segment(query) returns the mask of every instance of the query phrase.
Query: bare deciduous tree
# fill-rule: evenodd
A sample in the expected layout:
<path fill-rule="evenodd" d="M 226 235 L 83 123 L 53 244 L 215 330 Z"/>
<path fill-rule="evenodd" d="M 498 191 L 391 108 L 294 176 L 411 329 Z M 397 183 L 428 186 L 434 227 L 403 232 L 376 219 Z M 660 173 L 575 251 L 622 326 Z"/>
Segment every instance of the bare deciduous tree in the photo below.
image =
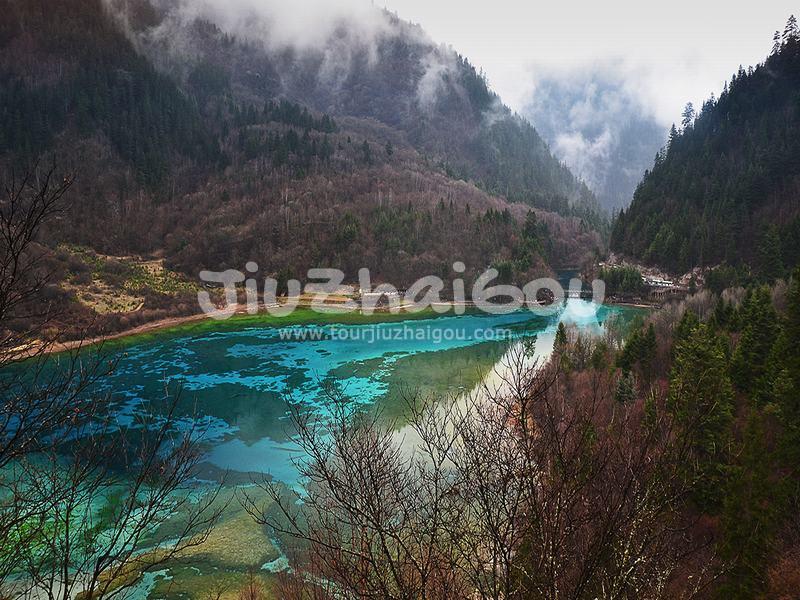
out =
<path fill-rule="evenodd" d="M 44 225 L 55 217 L 63 208 L 64 197 L 74 182 L 74 177 L 70 175 L 58 178 L 55 165 L 43 171 L 36 165 L 19 180 L 12 174 L 0 200 L 0 325 L 0 360 L 10 360 L 21 349 L 28 349 L 29 354 L 43 354 L 49 347 L 39 339 L 39 345 L 31 345 L 51 320 L 51 308 L 47 302 L 43 301 L 40 294 L 49 281 L 51 275 L 44 264 L 47 249 L 38 244 L 38 238 Z M 15 321 L 25 321 L 25 329 L 17 330 L 9 326 Z"/>
<path fill-rule="evenodd" d="M 53 341 L 46 330 L 56 313 L 42 293 L 50 281 L 45 258 L 49 249 L 39 241 L 43 226 L 57 214 L 74 178 L 57 178 L 55 166 L 46 171 L 34 170 L 17 182 L 12 178 L 0 203 L 0 591 L 3 597 L 43 596 L 54 600 L 110 598 L 130 587 L 144 570 L 164 563 L 182 551 L 205 540 L 223 508 L 214 489 L 199 499 L 190 495 L 197 491 L 191 484 L 198 460 L 197 431 L 176 431 L 174 420 L 177 398 L 164 398 L 159 418 L 144 419 L 123 428 L 109 411 L 109 399 L 97 386 L 116 365 L 99 351 L 66 353 L 52 358 Z"/>
<path fill-rule="evenodd" d="M 678 470 L 685 446 L 657 395 L 627 406 L 614 401 L 615 377 L 599 370 L 567 375 L 555 363 L 539 368 L 522 351 L 509 353 L 500 384 L 464 399 L 444 403 L 416 398 L 411 403 L 410 427 L 404 443 L 395 432 L 331 391 L 331 417 L 322 420 L 296 408 L 293 414 L 300 444 L 308 457 L 299 464 L 307 485 L 300 500 L 270 481 L 262 484 L 268 502 L 248 493 L 243 503 L 258 522 L 303 541 L 305 548 L 296 576 L 287 578 L 285 597 L 420 598 L 652 598 L 692 596 L 700 592 L 710 577 L 692 560 L 705 545 L 691 536 L 683 514 L 686 482 Z"/>
<path fill-rule="evenodd" d="M 49 504 L 34 538 L 25 546 L 19 571 L 25 591 L 50 600 L 69 600 L 78 596 L 86 600 L 116 597 L 137 581 L 141 574 L 166 563 L 188 549 L 203 544 L 226 506 L 218 500 L 219 486 L 197 498 L 198 489 L 192 482 L 200 455 L 194 440 L 199 432 L 175 432 L 173 428 L 176 397 L 168 396 L 162 401 L 171 408 L 163 417 L 144 417 L 132 427 L 120 429 L 114 418 L 99 414 L 74 441 L 63 440 L 46 455 L 27 456 L 19 464 L 21 499 L 37 504 Z"/>

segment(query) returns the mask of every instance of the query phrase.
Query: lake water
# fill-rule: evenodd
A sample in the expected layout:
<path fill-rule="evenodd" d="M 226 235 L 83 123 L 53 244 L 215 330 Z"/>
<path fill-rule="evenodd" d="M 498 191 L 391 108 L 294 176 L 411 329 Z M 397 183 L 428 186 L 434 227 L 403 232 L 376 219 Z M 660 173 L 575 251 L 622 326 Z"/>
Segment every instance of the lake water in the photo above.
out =
<path fill-rule="evenodd" d="M 545 359 L 550 353 L 557 324 L 563 320 L 584 330 L 599 333 L 608 318 L 630 318 L 630 309 L 594 305 L 580 300 L 570 300 L 559 314 L 546 318 L 524 311 L 503 315 L 472 314 L 366 324 L 263 326 L 249 322 L 240 327 L 226 322 L 224 329 L 160 336 L 126 347 L 113 376 L 105 384 L 114 401 L 113 409 L 122 425 L 134 422 L 138 414 L 159 408 L 151 399 L 164 397 L 165 388 L 180 395 L 179 426 L 201 425 L 206 446 L 206 475 L 212 478 L 224 471 L 233 475 L 268 474 L 292 485 L 296 475 L 291 458 L 297 451 L 287 419 L 288 402 L 299 403 L 306 409 L 324 413 L 328 405 L 323 386 L 335 382 L 352 401 L 375 407 L 390 419 L 402 420 L 403 395 L 416 391 L 429 394 L 456 394 L 470 391 L 499 361 L 515 338 L 535 336 L 536 354 Z"/>
<path fill-rule="evenodd" d="M 630 321 L 639 311 L 569 299 L 557 314 L 545 318 L 525 311 L 499 316 L 478 314 L 407 318 L 402 316 L 379 318 L 321 316 L 303 310 L 284 320 L 257 316 L 217 323 L 207 322 L 128 340 L 104 350 L 117 357 L 116 370 L 102 385 L 110 399 L 109 411 L 121 426 L 136 425 L 140 417 L 163 413 L 178 393 L 178 429 L 199 428 L 202 432 L 203 463 L 193 488 L 201 495 L 224 480 L 220 500 L 229 503 L 207 542 L 162 570 L 146 574 L 127 597 L 134 599 L 204 597 L 222 580 L 236 590 L 249 569 L 259 569 L 269 586 L 271 573 L 287 567 L 285 551 L 293 541 L 275 538 L 265 528 L 257 526 L 238 501 L 242 488 L 267 475 L 295 489 L 301 484 L 294 463 L 300 457 L 287 416 L 289 403 L 299 403 L 304 409 L 324 415 L 329 407 L 324 387 L 336 383 L 349 398 L 378 413 L 405 439 L 403 414 L 407 395 L 417 393 L 436 397 L 465 395 L 502 369 L 503 357 L 524 338 L 527 351 L 543 361 L 550 356 L 558 323 L 563 321 L 587 333 L 601 334 L 610 320 Z M 163 539 L 162 533 L 156 531 L 153 540 Z"/>

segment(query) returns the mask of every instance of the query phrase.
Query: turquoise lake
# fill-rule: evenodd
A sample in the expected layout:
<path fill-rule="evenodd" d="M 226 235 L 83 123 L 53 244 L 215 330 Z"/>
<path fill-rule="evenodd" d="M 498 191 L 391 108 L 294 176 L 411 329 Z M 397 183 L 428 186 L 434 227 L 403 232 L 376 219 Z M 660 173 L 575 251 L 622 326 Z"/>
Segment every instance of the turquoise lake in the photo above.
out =
<path fill-rule="evenodd" d="M 558 314 L 546 318 L 524 311 L 503 315 L 466 314 L 358 325 L 315 324 L 282 326 L 227 323 L 218 330 L 164 334 L 124 347 L 113 375 L 103 384 L 112 401 L 111 409 L 122 426 L 134 423 L 137 417 L 160 406 L 154 399 L 180 394 L 178 427 L 200 427 L 206 452 L 204 476 L 214 480 L 224 472 L 244 481 L 253 474 L 267 474 L 292 485 L 297 475 L 291 461 L 297 452 L 287 416 L 288 403 L 299 403 L 304 409 L 325 413 L 327 400 L 322 387 L 333 382 L 354 402 L 375 407 L 402 424 L 401 395 L 421 391 L 427 394 L 456 394 L 469 392 L 518 339 L 535 337 L 536 355 L 545 360 L 552 349 L 554 333 L 560 320 L 586 331 L 601 333 L 604 323 L 613 318 L 629 320 L 636 311 L 619 307 L 599 306 L 580 300 L 569 300 Z"/>

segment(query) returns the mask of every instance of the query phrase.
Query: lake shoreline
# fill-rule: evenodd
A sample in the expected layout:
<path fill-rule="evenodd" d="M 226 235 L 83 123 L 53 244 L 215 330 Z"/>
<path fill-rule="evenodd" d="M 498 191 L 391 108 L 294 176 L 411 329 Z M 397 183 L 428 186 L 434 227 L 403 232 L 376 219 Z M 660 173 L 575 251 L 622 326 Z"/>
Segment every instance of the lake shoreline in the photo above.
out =
<path fill-rule="evenodd" d="M 608 301 L 607 301 L 602 304 L 609 306 L 615 306 L 629 308 L 645 309 L 652 310 L 656 310 L 662 307 L 662 305 L 653 303 L 641 302 Z"/>
<path fill-rule="evenodd" d="M 441 303 L 436 306 L 450 305 L 451 310 L 443 313 L 436 312 L 433 307 L 420 311 L 412 312 L 408 310 L 412 306 L 401 306 L 399 312 L 391 312 L 389 307 L 376 308 L 372 314 L 367 315 L 357 311 L 345 312 L 338 311 L 335 304 L 330 305 L 330 312 L 319 311 L 309 303 L 304 303 L 297 306 L 296 310 L 300 315 L 274 316 L 266 308 L 255 314 L 248 313 L 245 305 L 238 308 L 234 314 L 225 319 L 216 319 L 204 313 L 172 317 L 156 320 L 121 331 L 91 338 L 53 342 L 43 351 L 21 351 L 18 358 L 22 359 L 41 354 L 50 355 L 80 350 L 113 342 L 121 342 L 153 335 L 173 332 L 178 333 L 187 328 L 195 326 L 240 326 L 248 321 L 258 325 L 274 327 L 320 324 L 373 324 L 404 320 L 411 320 L 451 316 L 460 316 L 452 310 L 452 303 Z M 630 308 L 655 310 L 659 306 L 650 304 L 606 301 L 603 305 Z M 456 307 L 465 311 L 462 315 L 476 310 L 474 303 L 466 302 Z"/>
<path fill-rule="evenodd" d="M 185 328 L 202 325 L 217 325 L 221 327 L 242 324 L 247 321 L 275 327 L 322 323 L 331 324 L 369 324 L 387 322 L 398 320 L 408 320 L 453 315 L 453 313 L 438 313 L 429 308 L 422 311 L 410 312 L 407 307 L 401 307 L 400 312 L 393 313 L 387 308 L 376 308 L 373 314 L 366 315 L 356 311 L 342 312 L 336 310 L 336 305 L 330 305 L 330 312 L 317 311 L 311 304 L 299 304 L 296 310 L 302 318 L 292 318 L 296 315 L 278 316 L 271 315 L 268 309 L 263 309 L 254 315 L 247 312 L 246 306 L 241 306 L 227 319 L 216 319 L 204 313 L 199 313 L 156 320 L 124 330 L 90 338 L 52 342 L 43 350 L 19 350 L 18 358 L 23 359 L 42 354 L 49 355 L 75 351 L 112 342 L 117 342 L 150 335 L 179 332 Z M 465 304 L 464 308 L 468 311 L 475 307 Z M 316 318 L 308 318 L 311 311 Z M 283 320 L 279 325 L 278 319 Z"/>

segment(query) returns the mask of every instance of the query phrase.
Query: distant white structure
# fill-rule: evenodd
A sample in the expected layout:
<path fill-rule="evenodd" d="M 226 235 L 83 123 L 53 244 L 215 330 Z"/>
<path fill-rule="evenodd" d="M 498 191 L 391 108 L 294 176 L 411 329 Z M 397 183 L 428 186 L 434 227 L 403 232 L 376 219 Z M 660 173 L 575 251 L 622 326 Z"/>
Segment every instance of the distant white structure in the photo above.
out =
<path fill-rule="evenodd" d="M 661 288 L 666 288 L 675 287 L 675 282 L 661 278 L 655 277 L 642 276 L 642 280 L 644 284 L 650 287 Z"/>
<path fill-rule="evenodd" d="M 359 293 L 359 297 L 364 298 L 378 298 L 384 296 L 388 298 L 396 298 L 401 297 L 402 294 L 398 291 L 391 290 L 378 292 L 361 290 Z"/>

